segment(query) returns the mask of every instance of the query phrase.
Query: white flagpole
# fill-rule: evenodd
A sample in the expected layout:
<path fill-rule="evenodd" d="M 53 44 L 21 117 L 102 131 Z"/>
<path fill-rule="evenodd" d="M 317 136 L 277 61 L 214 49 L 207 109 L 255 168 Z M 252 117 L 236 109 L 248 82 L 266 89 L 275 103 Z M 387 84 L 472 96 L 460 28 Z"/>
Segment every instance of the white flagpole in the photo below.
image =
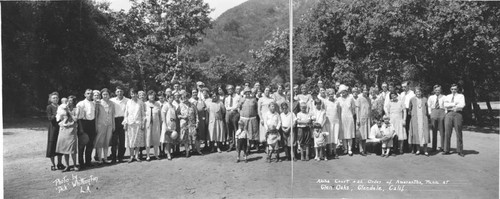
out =
<path fill-rule="evenodd" d="M 290 76 L 289 74 L 290 80 L 290 104 L 289 106 L 290 110 L 290 114 L 293 114 L 293 94 L 294 96 L 293 89 L 293 4 L 293 0 L 289 0 L 289 64 Z M 293 180 L 294 182 L 293 173 L 294 175 L 293 162 L 294 164 L 293 158 L 295 158 L 294 152 L 294 143 L 291 143 L 291 149 L 290 153 L 292 157 L 291 166 L 291 186 L 292 196 L 291 196 L 293 199 Z M 293 128 L 291 128 L 290 131 L 291 140 L 293 141 L 294 139 L 293 132 Z M 293 124 L 293 121 L 292 122 L 289 124 Z M 293 120 L 293 116 L 292 119 Z"/>

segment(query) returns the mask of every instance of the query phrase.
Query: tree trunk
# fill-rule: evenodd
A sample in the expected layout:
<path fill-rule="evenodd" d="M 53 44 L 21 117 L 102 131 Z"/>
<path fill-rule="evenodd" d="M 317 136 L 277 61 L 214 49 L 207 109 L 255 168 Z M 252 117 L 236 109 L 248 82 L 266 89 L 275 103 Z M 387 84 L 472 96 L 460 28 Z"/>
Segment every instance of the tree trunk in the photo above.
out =
<path fill-rule="evenodd" d="M 493 118 L 493 111 L 491 106 L 490 99 L 488 98 L 486 98 L 486 103 L 488 111 L 488 116 L 489 118 L 487 119 Z"/>

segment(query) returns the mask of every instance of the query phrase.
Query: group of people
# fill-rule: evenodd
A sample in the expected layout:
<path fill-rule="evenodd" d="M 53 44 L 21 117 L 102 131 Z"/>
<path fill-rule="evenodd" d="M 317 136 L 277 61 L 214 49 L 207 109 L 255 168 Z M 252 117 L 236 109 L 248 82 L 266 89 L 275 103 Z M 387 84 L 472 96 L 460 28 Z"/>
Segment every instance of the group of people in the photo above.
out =
<path fill-rule="evenodd" d="M 287 160 L 295 160 L 298 152 L 301 160 L 306 161 L 313 157 L 316 161 L 338 158 L 337 148 L 342 154 L 352 156 L 354 148 L 358 148 L 360 155 L 367 156 L 367 146 L 380 145 L 382 157 L 393 154 L 403 154 L 406 149 L 417 155 L 422 153 L 428 156 L 427 144 L 431 143 L 432 133 L 432 150 L 437 152 L 437 131 L 440 131 L 440 150 L 445 154 L 450 154 L 450 140 L 453 128 L 456 130 L 458 155 L 463 156 L 462 127 L 462 117 L 461 112 L 465 104 L 464 96 L 458 93 L 457 85 L 451 85 L 451 94 L 444 96 L 439 85 L 434 86 L 433 94 L 427 99 L 419 86 L 411 90 L 408 82 L 402 82 L 402 92 L 397 92 L 394 84 L 382 83 L 380 92 L 378 86 L 349 87 L 339 82 L 327 89 L 320 80 L 313 88 L 302 85 L 293 85 L 293 96 L 289 92 L 289 85 L 266 86 L 263 90 L 259 83 L 240 85 L 215 86 L 211 91 L 200 81 L 189 90 L 177 83 L 163 91 L 156 92 L 152 90 L 147 92 L 129 89 L 129 98 L 125 97 L 125 90 L 118 86 L 113 93 L 109 89 L 95 90 L 87 89 L 84 94 L 85 99 L 77 103 L 74 95 L 61 99 L 60 105 L 58 92 L 50 93 L 47 115 L 50 122 L 46 156 L 51 158 L 53 170 L 70 171 L 69 157 L 72 157 L 74 170 L 81 170 L 93 166 L 92 155 L 95 150 L 94 159 L 100 164 L 122 162 L 127 147 L 130 154 L 129 162 L 142 161 L 145 149 L 146 160 L 166 158 L 171 161 L 173 154 L 180 154 L 182 145 L 187 158 L 193 153 L 203 155 L 202 151 L 217 152 L 237 150 L 237 163 L 242 152 L 245 163 L 251 150 L 266 152 L 268 162 L 273 161 L 272 154 L 276 154 L 276 161 L 280 161 L 281 148 Z M 63 154 L 67 165 L 61 163 Z M 58 157 L 58 165 L 55 164 L 54 157 Z M 108 161 L 109 147 L 112 151 Z M 78 155 L 78 167 L 76 161 Z"/>

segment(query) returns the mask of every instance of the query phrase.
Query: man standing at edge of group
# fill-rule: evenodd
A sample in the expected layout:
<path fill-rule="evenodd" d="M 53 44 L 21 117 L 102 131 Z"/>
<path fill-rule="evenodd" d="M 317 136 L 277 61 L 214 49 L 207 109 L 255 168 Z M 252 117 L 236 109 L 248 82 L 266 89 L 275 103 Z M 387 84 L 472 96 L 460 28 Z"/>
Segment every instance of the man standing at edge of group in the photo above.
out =
<path fill-rule="evenodd" d="M 428 107 L 430 115 L 430 126 L 432 130 L 432 151 L 436 151 L 437 147 L 437 132 L 439 129 L 440 137 L 440 144 L 439 151 L 442 151 L 444 148 L 445 135 L 444 126 L 445 111 L 444 102 L 445 96 L 441 94 L 441 85 L 434 85 L 433 90 L 435 95 L 430 95 L 428 102 Z"/>
<path fill-rule="evenodd" d="M 410 86 L 408 81 L 404 81 L 401 85 L 403 90 L 400 95 L 400 101 L 401 99 L 404 104 L 404 108 L 408 111 L 406 111 L 407 114 L 406 121 L 403 121 L 405 125 L 405 129 L 407 137 L 408 137 L 410 124 L 411 118 L 411 114 L 409 110 L 410 101 L 415 95 L 413 91 L 411 89 L 410 91 Z M 406 148 L 408 149 L 410 147 L 404 147 L 407 146 L 409 146 L 406 140 L 405 142 L 405 146 L 404 146 L 403 150 Z M 410 150 L 413 152 L 415 152 L 415 150 Z"/>
<path fill-rule="evenodd" d="M 444 121 L 445 126 L 446 138 L 443 155 L 450 154 L 450 147 L 451 135 L 454 127 L 455 128 L 457 140 L 457 151 L 459 156 L 464 157 L 463 148 L 462 125 L 463 120 L 462 115 L 462 110 L 465 106 L 465 98 L 463 94 L 457 93 L 459 87 L 455 84 L 452 84 L 450 89 L 452 94 L 447 95 L 444 100 L 444 106 L 447 111 Z"/>
<path fill-rule="evenodd" d="M 230 144 L 228 150 L 227 148 L 227 152 L 230 152 L 235 145 L 235 132 L 238 128 L 238 124 L 240 115 L 238 111 L 238 104 L 240 100 L 240 99 L 239 95 L 235 94 L 233 90 L 233 85 L 227 85 L 226 89 L 227 91 L 227 95 L 224 101 L 225 106 L 226 110 L 225 119 L 227 127 L 226 127 L 228 135 L 228 140 Z"/>
<path fill-rule="evenodd" d="M 91 158 L 94 145 L 94 141 L 96 134 L 96 128 L 95 117 L 96 115 L 95 104 L 93 101 L 93 93 L 91 89 L 86 89 L 84 96 L 85 96 L 85 99 L 81 101 L 76 105 L 77 109 L 77 115 L 79 131 L 84 133 L 88 135 L 89 141 L 82 150 L 78 150 L 78 156 L 80 167 L 80 169 L 84 169 L 86 167 L 92 167 Z M 85 152 L 85 161 L 83 157 Z"/>

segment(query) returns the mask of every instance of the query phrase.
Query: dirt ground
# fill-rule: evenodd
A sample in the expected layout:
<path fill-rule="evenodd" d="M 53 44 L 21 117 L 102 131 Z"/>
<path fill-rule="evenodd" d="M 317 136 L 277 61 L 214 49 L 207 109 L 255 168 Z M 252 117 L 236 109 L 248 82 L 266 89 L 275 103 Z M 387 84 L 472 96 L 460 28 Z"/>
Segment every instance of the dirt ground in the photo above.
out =
<path fill-rule="evenodd" d="M 125 163 L 95 167 L 84 171 L 63 173 L 59 171 L 50 171 L 50 161 L 45 155 L 47 134 L 44 121 L 24 121 L 12 125 L 6 124 L 3 130 L 4 164 L 4 198 L 176 198 L 358 198 L 499 198 L 499 128 L 479 128 L 469 127 L 465 129 L 463 137 L 466 156 L 433 154 L 429 157 L 406 154 L 402 156 L 383 158 L 374 154 L 364 157 L 357 155 L 351 156 L 341 156 L 340 159 L 325 161 L 292 162 L 265 163 L 265 154 L 251 154 L 249 163 L 235 163 L 235 152 L 214 153 L 202 156 L 193 156 L 189 158 L 176 158 L 171 161 L 165 160 L 146 162 Z M 452 150 L 457 145 L 453 135 Z"/>

